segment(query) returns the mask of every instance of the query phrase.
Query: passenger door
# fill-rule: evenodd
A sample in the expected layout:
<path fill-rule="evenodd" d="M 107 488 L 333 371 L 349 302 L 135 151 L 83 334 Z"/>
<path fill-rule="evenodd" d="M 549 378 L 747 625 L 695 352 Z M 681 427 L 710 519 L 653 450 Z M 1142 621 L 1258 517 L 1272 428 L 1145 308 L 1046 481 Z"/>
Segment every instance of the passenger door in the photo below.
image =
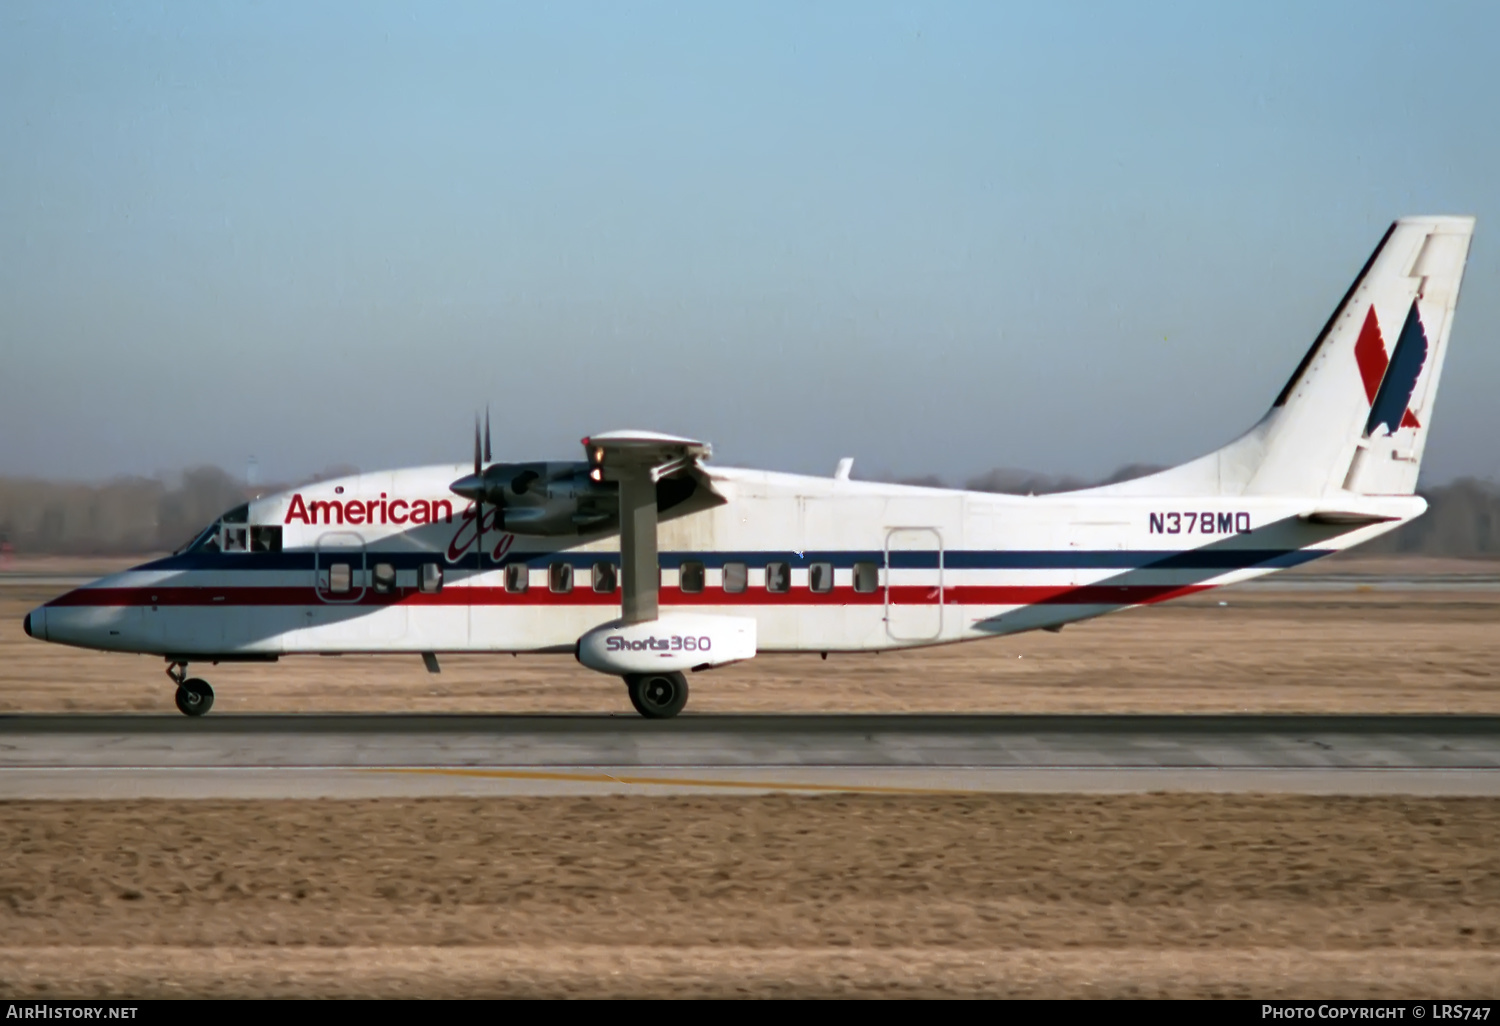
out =
<path fill-rule="evenodd" d="M 363 598 L 368 582 L 366 578 L 366 557 L 363 538 L 355 532 L 329 532 L 318 538 L 315 559 L 316 589 L 319 601 L 331 604 L 355 604 Z"/>
<path fill-rule="evenodd" d="M 286 651 L 379 651 L 400 647 L 407 630 L 407 609 L 399 602 L 401 590 L 372 577 L 372 564 L 381 562 L 380 554 L 368 555 L 362 536 L 354 532 L 329 532 L 318 539 L 315 560 L 315 588 L 319 603 L 305 610 L 305 630 L 296 631 L 287 640 Z M 382 566 L 383 581 L 393 578 L 395 573 Z"/>
<path fill-rule="evenodd" d="M 943 550 L 941 536 L 937 528 L 891 528 L 886 537 L 885 566 L 886 629 L 890 639 L 898 641 L 918 641 L 935 640 L 941 635 L 943 622 Z"/>

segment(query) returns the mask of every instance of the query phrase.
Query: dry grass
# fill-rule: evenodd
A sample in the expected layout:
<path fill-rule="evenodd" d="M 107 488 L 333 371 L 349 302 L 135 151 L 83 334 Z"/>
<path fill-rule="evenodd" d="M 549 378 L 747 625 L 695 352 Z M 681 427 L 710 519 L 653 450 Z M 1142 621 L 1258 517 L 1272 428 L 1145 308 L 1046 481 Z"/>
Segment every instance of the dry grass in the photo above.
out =
<path fill-rule="evenodd" d="M 892 993 L 901 994 L 1359 996 L 1492 996 L 1500 967 L 1500 802 L 1489 799 L 1331 798 L 1208 795 L 1093 797 L 996 795 L 972 797 L 446 799 L 372 802 L 12 802 L 0 806 L 0 989 L 11 994 L 302 994 L 411 996 Z"/>

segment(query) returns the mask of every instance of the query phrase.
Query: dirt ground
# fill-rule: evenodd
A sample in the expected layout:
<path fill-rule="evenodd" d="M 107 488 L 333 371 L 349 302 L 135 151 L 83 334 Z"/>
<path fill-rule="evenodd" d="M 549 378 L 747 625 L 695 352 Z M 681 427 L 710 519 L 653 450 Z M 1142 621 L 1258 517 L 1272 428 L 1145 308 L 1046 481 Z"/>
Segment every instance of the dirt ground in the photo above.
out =
<path fill-rule="evenodd" d="M 829 996 L 846 994 L 1034 996 L 1494 997 L 1500 980 L 1500 803 L 1492 799 L 1339 798 L 1196 795 L 1104 797 L 998 795 L 953 797 L 820 796 L 235 802 L 0 802 L 0 992 L 18 998 L 67 995 L 582 996 Z"/>
<path fill-rule="evenodd" d="M 1337 591 L 1224 591 L 1109 616 L 1062 630 L 903 653 L 772 656 L 693 677 L 689 714 L 723 712 L 1407 712 L 1500 713 L 1500 590 L 1433 591 L 1375 588 Z M 441 675 L 427 675 L 418 657 L 347 657 L 292 657 L 279 663 L 194 667 L 216 687 L 215 716 L 228 712 L 630 712 L 622 688 L 614 679 L 590 672 L 567 657 L 444 656 Z M 36 642 L 20 632 L 24 612 L 57 593 L 56 586 L 0 586 L 0 712 L 174 712 L 173 689 L 160 658 L 96 653 Z"/>

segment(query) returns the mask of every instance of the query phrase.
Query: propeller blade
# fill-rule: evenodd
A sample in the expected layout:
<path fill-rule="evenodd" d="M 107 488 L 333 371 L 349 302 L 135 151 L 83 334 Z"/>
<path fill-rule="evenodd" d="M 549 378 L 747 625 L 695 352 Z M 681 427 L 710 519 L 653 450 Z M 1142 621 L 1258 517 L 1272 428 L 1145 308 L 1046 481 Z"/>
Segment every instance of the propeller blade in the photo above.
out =
<path fill-rule="evenodd" d="M 485 413 L 484 434 L 484 459 L 485 463 L 490 463 L 493 459 L 491 444 L 490 415 L 489 407 L 487 404 Z"/>
<path fill-rule="evenodd" d="M 483 570 L 484 525 L 483 478 L 482 474 L 483 468 L 479 418 L 476 411 L 475 420 L 474 453 L 474 475 L 480 485 L 475 498 L 476 554 L 476 564 L 479 569 Z"/>

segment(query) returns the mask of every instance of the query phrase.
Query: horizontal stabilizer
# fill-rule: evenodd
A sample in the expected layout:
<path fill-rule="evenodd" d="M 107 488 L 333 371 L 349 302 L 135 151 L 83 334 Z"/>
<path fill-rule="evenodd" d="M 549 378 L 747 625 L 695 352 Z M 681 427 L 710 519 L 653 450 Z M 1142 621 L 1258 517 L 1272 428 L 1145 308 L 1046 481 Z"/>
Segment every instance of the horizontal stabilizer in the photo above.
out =
<path fill-rule="evenodd" d="M 1300 519 L 1311 524 L 1355 527 L 1395 521 L 1403 519 L 1399 516 L 1382 515 L 1366 512 L 1331 510 L 1321 510 L 1301 515 Z"/>

